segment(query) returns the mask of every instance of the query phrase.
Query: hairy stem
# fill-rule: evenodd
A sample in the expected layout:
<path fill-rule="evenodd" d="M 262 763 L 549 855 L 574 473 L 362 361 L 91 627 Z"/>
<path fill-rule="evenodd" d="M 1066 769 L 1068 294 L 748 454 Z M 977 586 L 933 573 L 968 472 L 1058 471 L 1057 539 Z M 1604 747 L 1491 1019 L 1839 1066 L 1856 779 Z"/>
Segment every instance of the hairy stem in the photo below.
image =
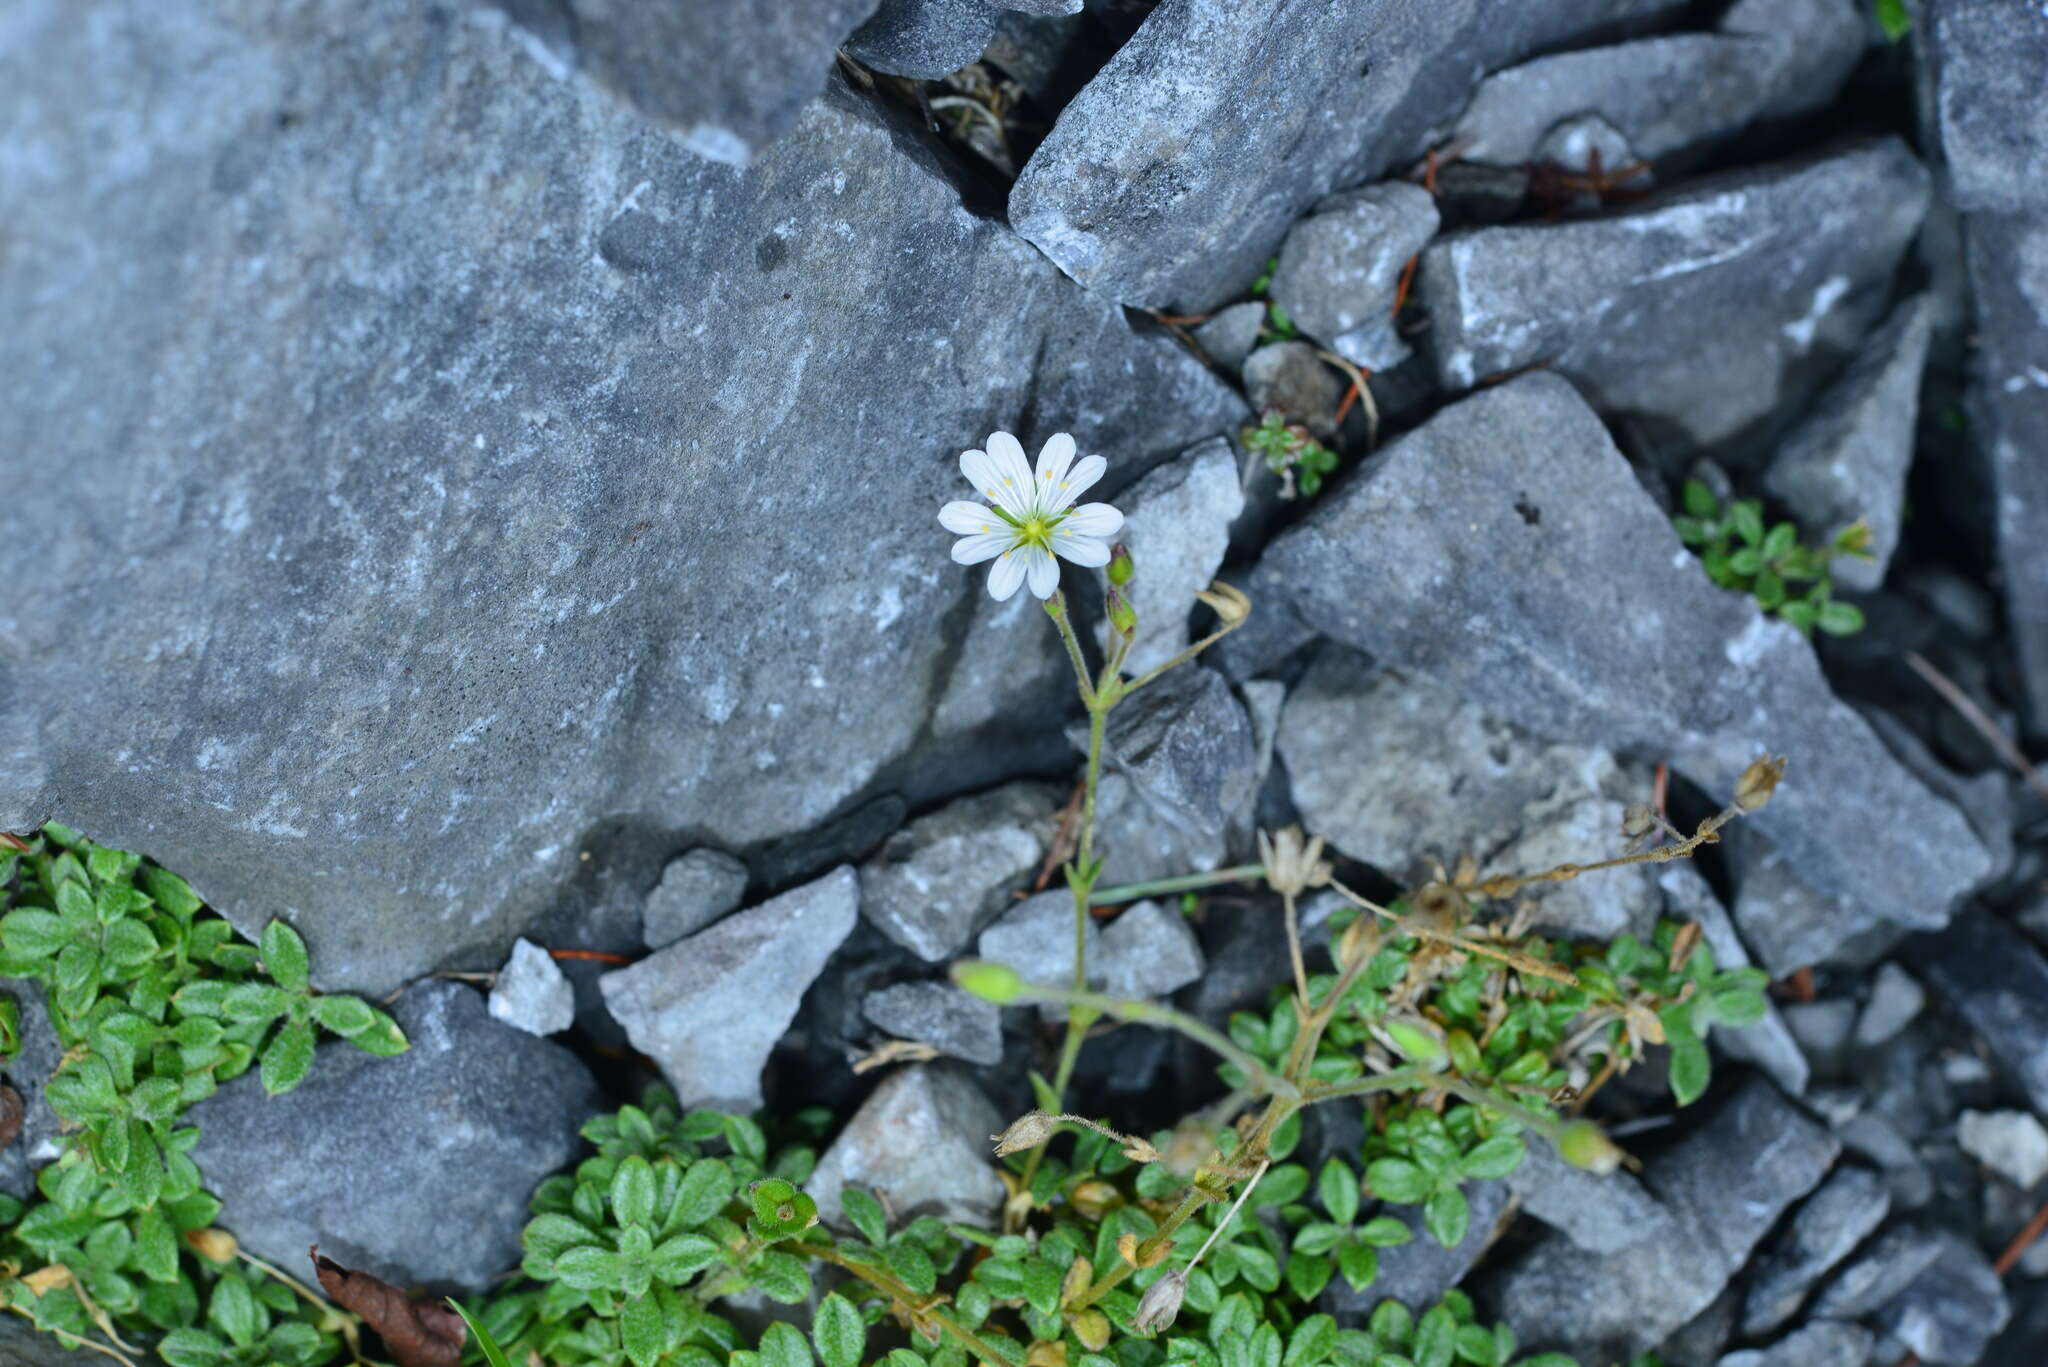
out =
<path fill-rule="evenodd" d="M 1255 880 L 1264 877 L 1266 870 L 1262 863 L 1254 863 L 1227 867 L 1212 871 L 1182 875 L 1097 889 L 1090 896 L 1093 905 L 1117 905 L 1150 897 L 1196 890 L 1227 883 Z"/>
<path fill-rule="evenodd" d="M 1244 1073 L 1247 1087 L 1255 1093 L 1297 1098 L 1301 1090 L 1290 1077 L 1278 1075 L 1224 1035 L 1193 1016 L 1155 1002 L 1115 997 L 1096 992 L 1026 985 L 1021 999 L 1085 1009 L 1092 1015 L 1108 1015 L 1125 1022 L 1155 1025 L 1176 1031 L 1213 1051 Z"/>
<path fill-rule="evenodd" d="M 795 1244 L 796 1249 L 819 1260 L 840 1267 L 902 1306 L 912 1318 L 929 1320 L 990 1367 L 1011 1367 L 1010 1362 L 978 1335 L 917 1294 L 890 1273 L 865 1263 L 845 1258 L 836 1248 L 828 1245 Z"/>

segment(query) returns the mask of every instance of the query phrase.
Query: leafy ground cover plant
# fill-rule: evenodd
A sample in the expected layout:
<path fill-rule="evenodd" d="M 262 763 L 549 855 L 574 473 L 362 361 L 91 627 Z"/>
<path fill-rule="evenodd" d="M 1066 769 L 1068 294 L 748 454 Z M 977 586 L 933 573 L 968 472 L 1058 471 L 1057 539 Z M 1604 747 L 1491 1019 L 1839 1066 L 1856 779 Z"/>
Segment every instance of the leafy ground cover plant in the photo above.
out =
<path fill-rule="evenodd" d="M 403 1034 L 387 1014 L 353 997 L 314 993 L 304 941 L 284 922 L 272 922 L 256 946 L 241 940 L 228 922 L 207 912 L 185 880 L 131 853 L 96 844 L 70 828 L 53 824 L 0 852 L 0 978 L 15 979 L 14 990 L 42 990 L 63 1056 L 44 1093 L 64 1127 L 63 1152 L 37 1174 L 35 1198 L 25 1203 L 0 1194 L 0 1304 L 70 1342 L 89 1342 L 118 1356 L 136 1351 L 124 1336 L 164 1334 L 157 1353 L 170 1363 L 315 1363 L 333 1355 L 332 1318 L 315 1296 L 267 1273 L 244 1278 L 233 1238 L 211 1226 L 220 1208 L 188 1155 L 200 1132 L 180 1120 L 186 1109 L 253 1065 L 272 1094 L 295 1088 L 312 1067 L 316 1034 L 322 1028 L 384 1057 L 407 1048 Z M 17 1001 L 4 995 L 9 1057 L 19 1046 Z"/>
<path fill-rule="evenodd" d="M 1704 570 L 1720 587 L 1750 593 L 1763 608 L 1808 634 L 1816 627 L 1832 635 L 1847 635 L 1863 629 L 1864 617 L 1854 604 L 1833 600 L 1829 561 L 1843 554 L 1868 559 L 1868 528 L 1860 522 L 1842 530 L 1828 547 L 1815 548 L 1800 544 L 1796 525 L 1783 521 L 1766 528 L 1760 499 L 1736 499 L 1723 508 L 1717 496 L 1702 482 L 1688 479 L 1683 487 L 1684 512 L 1672 520 L 1682 542 L 1698 550 Z"/>
<path fill-rule="evenodd" d="M 1288 424 L 1284 414 L 1268 409 L 1257 426 L 1245 426 L 1240 433 L 1240 442 L 1247 450 L 1261 456 L 1270 471 L 1282 477 L 1282 498 L 1311 498 L 1320 492 L 1324 478 L 1335 471 L 1338 461 L 1337 455 L 1317 441 L 1302 424 Z"/>

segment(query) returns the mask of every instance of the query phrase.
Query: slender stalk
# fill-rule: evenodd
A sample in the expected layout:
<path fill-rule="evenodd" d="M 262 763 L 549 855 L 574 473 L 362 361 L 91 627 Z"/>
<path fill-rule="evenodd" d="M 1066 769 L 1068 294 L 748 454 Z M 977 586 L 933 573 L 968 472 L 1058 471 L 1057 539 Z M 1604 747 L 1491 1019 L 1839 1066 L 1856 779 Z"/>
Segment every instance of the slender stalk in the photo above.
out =
<path fill-rule="evenodd" d="M 1092 710 L 1095 705 L 1095 691 L 1090 681 L 1079 643 L 1066 611 L 1063 594 L 1057 593 L 1045 601 L 1046 611 L 1053 621 L 1064 644 L 1075 674 L 1078 692 L 1084 704 Z"/>
<path fill-rule="evenodd" d="M 1023 992 L 1023 1000 L 1067 1005 L 1070 1010 L 1085 1009 L 1093 1016 L 1108 1015 L 1125 1022 L 1158 1025 L 1182 1034 L 1218 1054 L 1245 1074 L 1247 1087 L 1257 1094 L 1265 1094 L 1298 1098 L 1301 1089 L 1287 1077 L 1276 1074 L 1226 1036 L 1196 1018 L 1167 1006 L 1145 1000 L 1120 998 L 1096 992 L 1027 985 Z"/>
<path fill-rule="evenodd" d="M 1196 890 L 1227 883 L 1255 880 L 1263 877 L 1266 871 L 1262 863 L 1254 863 L 1227 867 L 1211 871 L 1170 877 L 1097 889 L 1091 895 L 1092 905 L 1117 905 L 1150 897 Z"/>
<path fill-rule="evenodd" d="M 1295 894 L 1290 891 L 1283 891 L 1283 916 L 1299 1005 L 1303 1014 L 1309 1010 L 1309 992 L 1307 974 L 1301 946 Z"/>
<path fill-rule="evenodd" d="M 1202 1205 L 1219 1198 L 1192 1184 L 1182 1200 L 1153 1234 L 1139 1244 L 1136 1251 L 1138 1265 L 1148 1261 L 1159 1248 L 1169 1242 L 1174 1234 Z M 1119 1261 L 1117 1265 L 1102 1275 L 1065 1308 L 1072 1314 L 1093 1304 L 1137 1270 L 1137 1265 L 1128 1261 Z"/>
<path fill-rule="evenodd" d="M 892 1275 L 870 1265 L 845 1258 L 832 1246 L 797 1244 L 797 1249 L 819 1260 L 840 1267 L 911 1311 L 913 1318 L 929 1319 L 990 1367 L 1011 1367 L 1009 1360 L 979 1336 L 934 1305 L 924 1305 L 924 1300 Z"/>

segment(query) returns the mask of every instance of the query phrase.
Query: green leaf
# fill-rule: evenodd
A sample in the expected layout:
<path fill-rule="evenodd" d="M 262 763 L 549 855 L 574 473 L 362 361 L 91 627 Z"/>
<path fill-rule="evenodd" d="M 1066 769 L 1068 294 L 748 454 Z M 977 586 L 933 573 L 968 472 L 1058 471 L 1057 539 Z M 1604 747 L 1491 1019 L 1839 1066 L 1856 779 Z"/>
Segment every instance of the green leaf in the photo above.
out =
<path fill-rule="evenodd" d="M 791 1325 L 780 1322 L 771 1325 L 762 1335 L 759 1348 L 765 1367 L 810 1367 L 813 1361 L 810 1349 L 803 1335 Z"/>
<path fill-rule="evenodd" d="M 584 1291 L 617 1289 L 621 1281 L 622 1261 L 619 1255 L 599 1247 L 587 1245 L 567 1248 L 553 1260 L 555 1277 L 570 1287 Z"/>
<path fill-rule="evenodd" d="M 1439 1304 L 1427 1311 L 1417 1324 L 1413 1344 L 1413 1356 L 1417 1367 L 1450 1367 L 1454 1357 L 1457 1325 L 1456 1319 L 1450 1309 Z"/>
<path fill-rule="evenodd" d="M 245 1348 L 253 1344 L 259 1332 L 260 1312 L 247 1283 L 238 1275 L 230 1273 L 221 1277 L 214 1287 L 208 1310 L 208 1320 L 220 1329 L 236 1346 Z"/>
<path fill-rule="evenodd" d="M 213 1334 L 203 1330 L 193 1329 L 178 1329 L 170 1332 L 157 1344 L 156 1352 L 171 1367 L 213 1367 L 229 1358 L 234 1351 L 230 1344 Z"/>
<path fill-rule="evenodd" d="M 1375 1247 L 1356 1241 L 1346 1241 L 1336 1250 L 1337 1268 L 1353 1291 L 1361 1291 L 1376 1279 L 1378 1270 L 1378 1256 Z"/>
<path fill-rule="evenodd" d="M 315 1050 L 315 1034 L 309 1022 L 295 1021 L 285 1025 L 262 1051 L 260 1069 L 261 1084 L 268 1094 L 277 1095 L 292 1090 L 302 1081 L 311 1067 Z"/>
<path fill-rule="evenodd" d="M 598 1236 L 582 1223 L 566 1215 L 550 1213 L 537 1216 L 526 1225 L 521 1235 L 522 1248 L 529 1254 L 551 1261 L 569 1248 L 598 1244 Z"/>
<path fill-rule="evenodd" d="M 1790 522 L 1782 522 L 1773 526 L 1765 537 L 1761 549 L 1765 561 L 1773 561 L 1793 550 L 1797 542 L 1797 528 Z"/>
<path fill-rule="evenodd" d="M 1425 1199 L 1433 1185 L 1428 1174 L 1418 1164 L 1406 1159 L 1389 1157 L 1374 1160 L 1367 1166 L 1366 1181 L 1375 1195 L 1383 1199 L 1400 1203 L 1413 1203 Z"/>
<path fill-rule="evenodd" d="M 1022 1269 L 1024 1299 L 1042 1314 L 1053 1314 L 1058 1306 L 1064 1270 L 1041 1257 L 1032 1257 L 1025 1262 Z"/>
<path fill-rule="evenodd" d="M 760 1126 L 749 1118 L 741 1116 L 725 1116 L 723 1120 L 723 1131 L 728 1144 L 735 1155 L 758 1166 L 766 1162 L 766 1142 Z"/>
<path fill-rule="evenodd" d="M 201 903 L 184 879 L 161 868 L 151 865 L 141 870 L 141 881 L 144 888 L 157 905 L 175 918 L 188 919 L 199 910 Z"/>
<path fill-rule="evenodd" d="M 1376 1337 L 1389 1345 L 1406 1346 L 1414 1333 L 1414 1319 L 1412 1314 L 1400 1301 L 1384 1300 L 1372 1311 L 1368 1325 Z"/>
<path fill-rule="evenodd" d="M 699 1234 L 683 1233 L 670 1238 L 654 1248 L 649 1257 L 649 1266 L 656 1276 L 672 1284 L 678 1284 L 714 1261 L 718 1252 L 718 1245 L 712 1240 Z"/>
<path fill-rule="evenodd" d="M 1711 1062 L 1706 1045 L 1697 1036 L 1671 1040 L 1669 1064 L 1670 1086 L 1675 1100 L 1682 1106 L 1691 1104 L 1703 1094 L 1710 1080 Z"/>
<path fill-rule="evenodd" d="M 693 1162 L 682 1177 L 668 1227 L 695 1227 L 716 1216 L 733 1197 L 737 1184 L 727 1164 L 722 1159 L 706 1158 Z"/>
<path fill-rule="evenodd" d="M 258 982 L 242 982 L 229 987 L 222 1000 L 223 1015 L 232 1021 L 247 1022 L 259 1022 L 273 1019 L 285 1012 L 290 1004 L 290 995 L 275 985 Z"/>
<path fill-rule="evenodd" d="M 1281 1367 L 1284 1352 L 1282 1339 L 1278 1329 L 1272 1322 L 1260 1323 L 1252 1335 L 1250 1359 L 1252 1367 Z"/>
<path fill-rule="evenodd" d="M 1494 1334 L 1489 1330 L 1475 1324 L 1459 1326 L 1454 1335 L 1454 1347 L 1457 1358 L 1478 1367 L 1500 1367 L 1501 1359 Z"/>
<path fill-rule="evenodd" d="M 1461 1189 L 1455 1186 L 1446 1186 L 1431 1193 L 1424 1210 L 1424 1225 L 1428 1232 L 1445 1248 L 1456 1248 L 1465 1238 L 1469 1223 L 1469 1206 Z"/>
<path fill-rule="evenodd" d="M 886 1242 L 886 1218 L 881 1204 L 868 1191 L 848 1186 L 841 1193 L 841 1206 L 847 1218 L 870 1244 L 880 1247 Z"/>
<path fill-rule="evenodd" d="M 1313 1222 L 1304 1226 L 1296 1233 L 1292 1250 L 1298 1254 L 1318 1255 L 1331 1251 L 1346 1237 L 1346 1229 L 1336 1224 L 1327 1222 Z"/>
<path fill-rule="evenodd" d="M 650 1224 L 653 1219 L 656 1196 L 656 1180 L 651 1165 L 640 1155 L 632 1155 L 620 1162 L 613 1175 L 609 1191 L 609 1198 L 614 1219 L 619 1225 Z"/>
<path fill-rule="evenodd" d="M 811 1280 L 808 1265 L 789 1253 L 771 1251 L 760 1255 L 749 1267 L 756 1288 L 776 1301 L 786 1304 L 800 1304 L 808 1299 L 811 1291 Z"/>
<path fill-rule="evenodd" d="M 922 1247 L 900 1238 L 886 1248 L 886 1259 L 891 1271 L 913 1291 L 920 1295 L 929 1295 L 936 1289 L 937 1273 L 932 1260 Z"/>
<path fill-rule="evenodd" d="M 488 1367 L 511 1367 L 508 1357 L 503 1349 L 480 1321 L 459 1300 L 449 1297 L 448 1302 L 461 1317 L 483 1353 Z"/>
<path fill-rule="evenodd" d="M 1270 1293 L 1278 1289 L 1281 1278 L 1280 1268 L 1273 1255 L 1264 1248 L 1253 1244 L 1240 1244 L 1231 1246 L 1238 1259 L 1240 1274 L 1246 1282 L 1259 1290 Z"/>
<path fill-rule="evenodd" d="M 323 996 L 311 998 L 310 1008 L 312 1019 L 325 1029 L 343 1038 L 353 1038 L 376 1025 L 378 1013 L 358 998 L 345 995 Z"/>
<path fill-rule="evenodd" d="M 661 1359 L 667 1348 L 666 1323 L 659 1304 L 653 1294 L 644 1294 L 627 1300 L 619 1317 L 621 1345 L 629 1361 L 636 1367 L 652 1367 Z"/>
<path fill-rule="evenodd" d="M 1730 509 L 1730 524 L 1733 531 L 1749 547 L 1760 547 L 1764 538 L 1764 529 L 1761 512 L 1761 503 L 1754 499 L 1743 499 L 1735 502 Z"/>
<path fill-rule="evenodd" d="M 812 1335 L 820 1362 L 826 1367 L 860 1367 L 866 1341 L 865 1323 L 853 1305 L 835 1292 L 824 1297 L 814 1315 Z"/>
<path fill-rule="evenodd" d="M 1358 1238 L 1367 1245 L 1378 1247 L 1398 1246 L 1410 1242 L 1414 1234 L 1405 1222 L 1393 1216 L 1377 1216 L 1365 1224 L 1358 1232 Z"/>
<path fill-rule="evenodd" d="M 42 958 L 54 955 L 69 942 L 71 932 L 60 916 L 47 910 L 25 908 L 13 911 L 0 918 L 0 942 L 9 954 L 30 958 Z"/>
<path fill-rule="evenodd" d="M 1862 611 L 1852 604 L 1839 601 L 1830 601 L 1820 608 L 1816 622 L 1819 629 L 1831 635 L 1845 636 L 1862 630 L 1866 622 Z"/>
<path fill-rule="evenodd" d="M 1286 1264 L 1285 1277 L 1287 1284 L 1304 1303 L 1312 1303 L 1333 1276 L 1332 1260 L 1326 1255 L 1313 1255 L 1296 1252 L 1289 1257 Z"/>
<path fill-rule="evenodd" d="M 1887 42 L 1897 43 L 1907 36 L 1912 27 L 1912 18 L 1904 0 L 1876 0 L 1875 9 L 1876 19 Z"/>
<path fill-rule="evenodd" d="M 1759 570 L 1750 589 L 1760 608 L 1769 611 L 1777 608 L 1783 604 L 1786 598 L 1786 587 L 1783 578 L 1775 571 L 1767 567 Z"/>
<path fill-rule="evenodd" d="M 1327 1314 L 1316 1314 L 1310 1316 L 1297 1325 L 1288 1339 L 1281 1367 L 1313 1367 L 1329 1358 L 1337 1338 L 1338 1327 L 1333 1317 Z"/>
<path fill-rule="evenodd" d="M 1755 547 L 1747 547 L 1733 552 L 1728 559 L 1728 568 L 1735 573 L 1744 576 L 1755 576 L 1762 567 L 1763 563 L 1761 552 Z"/>
<path fill-rule="evenodd" d="M 371 1007 L 375 1020 L 373 1025 L 347 1037 L 358 1049 L 378 1057 L 391 1057 L 404 1053 L 410 1046 L 402 1030 L 392 1018 L 382 1011 Z"/>
<path fill-rule="evenodd" d="M 1689 479 L 1684 482 L 1681 493 L 1681 500 L 1685 513 L 1695 518 L 1710 520 L 1716 518 L 1720 511 L 1719 500 L 1706 484 L 1697 480 Z"/>
<path fill-rule="evenodd" d="M 1358 1175 L 1340 1159 L 1333 1157 L 1323 1165 L 1317 1184 L 1318 1198 L 1335 1223 L 1341 1226 L 1350 1225 L 1355 1218 L 1361 1200 Z"/>
<path fill-rule="evenodd" d="M 309 965 L 307 951 L 303 940 L 295 929 L 281 919 L 274 919 L 262 930 L 261 949 L 263 963 L 271 978 L 283 989 L 302 992 L 309 988 Z"/>
<path fill-rule="evenodd" d="M 1484 1141 L 1463 1155 L 1458 1167 L 1465 1177 L 1479 1179 L 1503 1179 L 1514 1171 L 1525 1154 L 1525 1143 L 1520 1136 L 1500 1135 Z"/>

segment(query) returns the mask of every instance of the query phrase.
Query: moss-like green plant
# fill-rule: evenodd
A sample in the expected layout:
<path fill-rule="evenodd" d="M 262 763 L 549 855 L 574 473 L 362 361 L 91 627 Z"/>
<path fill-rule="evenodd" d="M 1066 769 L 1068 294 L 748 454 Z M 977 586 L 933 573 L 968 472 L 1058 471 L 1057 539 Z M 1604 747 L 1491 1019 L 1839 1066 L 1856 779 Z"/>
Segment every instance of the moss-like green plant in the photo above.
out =
<path fill-rule="evenodd" d="M 1842 530 L 1828 547 L 1816 548 L 1801 545 L 1795 524 L 1782 521 L 1766 529 L 1759 499 L 1734 500 L 1724 509 L 1716 495 L 1700 481 L 1688 480 L 1682 489 L 1684 512 L 1672 520 L 1682 542 L 1698 551 L 1707 574 L 1721 587 L 1751 594 L 1761 607 L 1809 634 L 1815 627 L 1832 635 L 1847 635 L 1863 629 L 1864 615 L 1853 604 L 1833 600 L 1829 561 L 1844 554 L 1869 560 L 1867 527 L 1860 522 Z"/>
<path fill-rule="evenodd" d="M 1287 423 L 1284 413 L 1268 409 L 1257 426 L 1244 426 L 1240 432 L 1240 442 L 1248 450 L 1262 456 L 1269 470 L 1283 478 L 1282 498 L 1293 498 L 1298 490 L 1301 497 L 1314 497 L 1320 490 L 1324 478 L 1335 470 L 1338 462 L 1336 454 L 1320 444 L 1303 425 Z"/>

